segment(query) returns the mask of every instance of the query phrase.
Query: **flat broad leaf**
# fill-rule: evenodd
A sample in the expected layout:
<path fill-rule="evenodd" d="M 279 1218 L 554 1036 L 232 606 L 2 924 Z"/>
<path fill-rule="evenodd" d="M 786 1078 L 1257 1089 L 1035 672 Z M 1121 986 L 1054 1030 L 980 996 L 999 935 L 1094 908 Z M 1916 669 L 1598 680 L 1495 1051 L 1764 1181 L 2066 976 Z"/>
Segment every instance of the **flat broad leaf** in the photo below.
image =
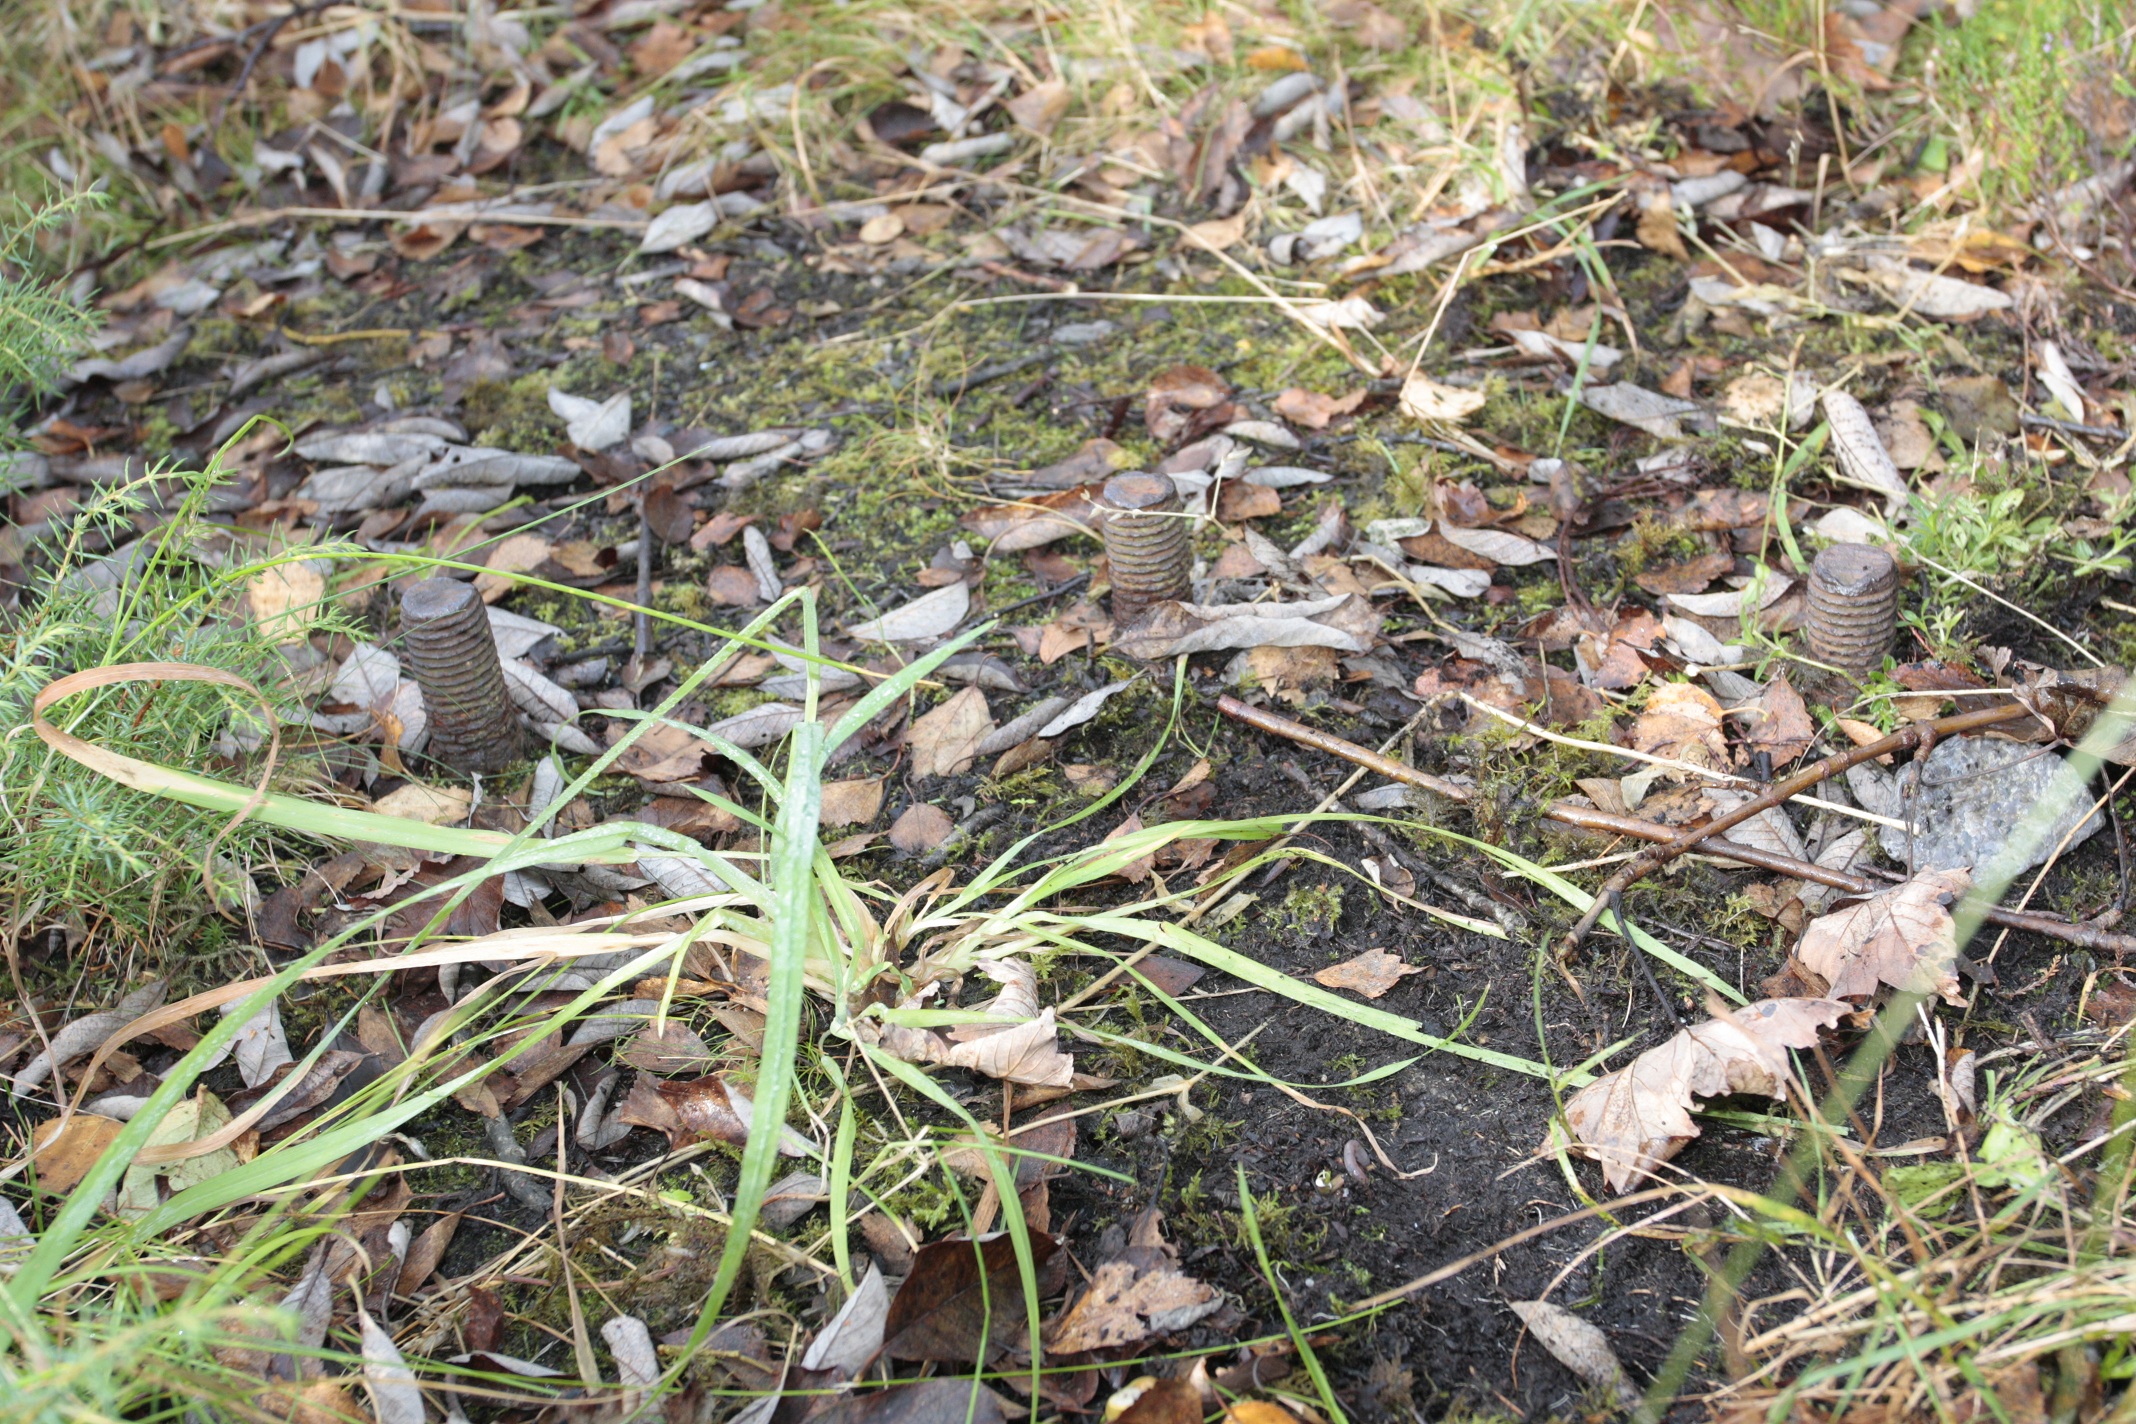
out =
<path fill-rule="evenodd" d="M 911 776 L 916 780 L 956 774 L 969 768 L 978 755 L 978 747 L 995 728 L 985 696 L 977 687 L 966 687 L 937 707 L 915 720 L 907 733 L 907 744 L 912 754 Z"/>
<path fill-rule="evenodd" d="M 716 1140 L 738 1145 L 746 1144 L 753 1104 L 749 1097 L 717 1073 L 691 1081 L 653 1083 L 648 1077 L 640 1076 L 616 1114 L 620 1121 L 653 1128 L 667 1135 L 673 1148 L 699 1141 Z M 779 1152 L 790 1157 L 808 1155 L 808 1142 L 790 1129 L 783 1129 Z"/>
<path fill-rule="evenodd" d="M 969 611 L 970 595 L 967 586 L 960 581 L 944 586 L 875 618 L 848 627 L 848 632 L 855 638 L 868 641 L 915 642 L 932 640 L 946 635 L 961 623 Z"/>
<path fill-rule="evenodd" d="M 1181 1331 L 1222 1307 L 1222 1298 L 1210 1286 L 1187 1275 L 1161 1253 L 1133 1247 L 1123 1258 L 1101 1263 L 1082 1296 L 1048 1327 L 1044 1340 L 1048 1350 L 1065 1353 L 1118 1348 Z"/>
<path fill-rule="evenodd" d="M 427 1417 L 421 1390 L 391 1336 L 371 1318 L 359 1299 L 357 1305 L 361 1338 L 364 1384 L 379 1424 L 423 1424 Z"/>
<path fill-rule="evenodd" d="M 1723 708 L 1709 692 L 1693 683 L 1667 683 L 1654 688 L 1632 728 L 1632 744 L 1636 750 L 1708 768 L 1721 769 L 1729 764 L 1722 730 Z"/>
<path fill-rule="evenodd" d="M 1633 1386 L 1603 1331 L 1594 1324 L 1547 1300 L 1507 1302 L 1529 1331 L 1562 1365 L 1589 1385 L 1609 1391 L 1621 1405 L 1628 1407 L 1639 1404 L 1640 1392 Z"/>
<path fill-rule="evenodd" d="M 1842 390 L 1826 391 L 1821 402 L 1830 427 L 1837 475 L 1842 482 L 1879 494 L 1885 501 L 1887 515 L 1894 517 L 1905 509 L 1912 492 L 1877 433 L 1869 414 L 1857 399 Z"/>
<path fill-rule="evenodd" d="M 864 825 L 874 820 L 880 811 L 884 797 L 884 780 L 877 776 L 824 783 L 822 790 L 821 824 L 830 828 Z"/>
<path fill-rule="evenodd" d="M 1502 566 L 1524 566 L 1555 560 L 1555 551 L 1539 542 L 1505 530 L 1458 527 L 1442 521 L 1438 532 L 1446 541 Z"/>
<path fill-rule="evenodd" d="M 803 1370 L 833 1372 L 850 1379 L 882 1351 L 891 1300 L 879 1266 L 871 1263 L 866 1275 L 835 1316 L 811 1342 L 802 1359 Z"/>
<path fill-rule="evenodd" d="M 589 452 L 597 452 L 618 444 L 628 437 L 631 423 L 631 401 L 628 392 L 620 392 L 604 400 L 596 400 L 572 395 L 553 388 L 548 392 L 548 402 L 552 412 L 566 421 L 566 434 L 575 446 Z"/>
<path fill-rule="evenodd" d="M 912 1269 L 891 1302 L 884 1325 L 883 1353 L 893 1359 L 983 1364 L 1000 1344 L 1024 1337 L 1030 1327 L 1013 1241 L 1003 1232 L 977 1240 L 950 1240 L 925 1243 L 916 1252 Z M 1055 1237 L 1033 1232 L 1030 1243 L 1034 1265 L 1043 1266 L 1058 1249 Z"/>
<path fill-rule="evenodd" d="M 1969 869 L 1925 870 L 1904 883 L 1819 917 L 1806 926 L 1795 956 L 1828 981 L 1834 999 L 1873 995 L 1884 985 L 1919 992 L 1935 992 L 1954 1005 L 1963 1002 L 1954 972 L 1957 952 L 1954 921 L 1948 907 L 1972 885 Z"/>
<path fill-rule="evenodd" d="M 1423 972 L 1423 968 L 1404 964 L 1399 957 L 1383 948 L 1375 948 L 1348 960 L 1317 971 L 1313 976 L 1316 981 L 1330 988 L 1349 989 L 1369 999 L 1378 999 L 1390 991 L 1402 977 Z"/>
<path fill-rule="evenodd" d="M 1818 1031 L 1852 1012 L 1852 1006 L 1829 999 L 1766 999 L 1679 1032 L 1664 1043 L 1639 1055 L 1630 1065 L 1595 1080 L 1565 1102 L 1564 1119 L 1578 1153 L 1602 1162 L 1605 1181 L 1613 1191 L 1624 1192 L 1700 1134 L 1689 1112 L 1694 1098 L 1746 1092 L 1782 1098 L 1790 1069 L 1786 1050 L 1814 1044 Z"/>
<path fill-rule="evenodd" d="M 944 841 L 954 829 L 954 824 L 945 811 L 929 803 L 915 803 L 900 814 L 890 829 L 889 838 L 894 847 L 910 855 L 934 849 Z"/>
<path fill-rule="evenodd" d="M 1446 385 L 1419 374 L 1410 376 L 1401 387 L 1398 402 L 1401 413 L 1415 421 L 1458 423 L 1479 412 L 1487 402 L 1487 396 L 1481 391 Z"/>

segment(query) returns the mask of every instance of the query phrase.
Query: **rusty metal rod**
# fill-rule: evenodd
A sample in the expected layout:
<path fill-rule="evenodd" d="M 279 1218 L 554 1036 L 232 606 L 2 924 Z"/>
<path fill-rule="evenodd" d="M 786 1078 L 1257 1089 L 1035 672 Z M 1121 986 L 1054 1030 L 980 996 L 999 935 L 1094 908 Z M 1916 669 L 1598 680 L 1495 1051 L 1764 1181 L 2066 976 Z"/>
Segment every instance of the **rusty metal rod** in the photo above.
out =
<path fill-rule="evenodd" d="M 1267 710 L 1253 707 L 1225 694 L 1216 704 L 1223 714 L 1258 729 L 1364 767 L 1397 782 L 1427 790 L 1463 805 L 1472 798 L 1469 789 Z M 1860 895 L 1876 894 L 1891 887 L 1881 881 L 1734 842 L 1719 834 L 1700 837 L 1692 851 Z M 1989 906 L 1984 917 L 1991 923 L 2119 956 L 2136 953 L 2136 938 L 2029 912 Z M 1579 829 L 1615 834 L 1659 844 L 1675 842 L 1685 831 L 1642 819 L 1556 801 L 1542 811 L 1545 817 Z"/>

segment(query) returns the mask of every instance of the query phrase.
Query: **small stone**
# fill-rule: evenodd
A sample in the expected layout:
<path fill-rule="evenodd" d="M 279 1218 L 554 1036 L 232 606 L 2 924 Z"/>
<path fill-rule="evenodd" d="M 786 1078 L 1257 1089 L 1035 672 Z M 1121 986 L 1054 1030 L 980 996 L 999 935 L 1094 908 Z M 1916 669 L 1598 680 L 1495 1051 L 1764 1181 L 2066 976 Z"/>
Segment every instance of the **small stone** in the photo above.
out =
<path fill-rule="evenodd" d="M 1910 791 L 1914 826 L 1912 863 L 1917 870 L 1985 867 L 2035 804 L 2046 800 L 2062 808 L 2018 872 L 2043 864 L 2067 835 L 2072 847 L 2102 828 L 2104 817 L 2090 813 L 2093 799 L 2085 783 L 2057 754 L 2032 746 L 1986 737 L 1957 737 L 1939 741 L 1925 760 L 1903 769 L 1898 780 L 1902 794 Z M 1906 858 L 1905 832 L 1891 832 L 1890 847 L 1896 857 Z"/>

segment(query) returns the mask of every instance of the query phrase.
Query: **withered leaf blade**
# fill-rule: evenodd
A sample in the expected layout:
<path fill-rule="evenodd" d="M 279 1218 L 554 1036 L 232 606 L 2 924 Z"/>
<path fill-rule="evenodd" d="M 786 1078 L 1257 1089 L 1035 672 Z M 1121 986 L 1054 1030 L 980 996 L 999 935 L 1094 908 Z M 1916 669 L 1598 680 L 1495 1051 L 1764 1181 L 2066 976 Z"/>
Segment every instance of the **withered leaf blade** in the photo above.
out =
<path fill-rule="evenodd" d="M 894 1359 L 973 1363 L 985 1361 L 997 1348 L 1024 1336 L 1030 1326 L 1014 1245 L 1007 1234 L 999 1233 L 976 1241 L 957 1239 L 926 1243 L 919 1248 L 910 1273 L 893 1299 L 885 1325 L 884 1353 Z M 1044 1267 L 1059 1245 L 1051 1235 L 1035 1234 L 1030 1239 L 1034 1267 Z"/>
<path fill-rule="evenodd" d="M 617 1113 L 618 1120 L 659 1130 L 669 1137 L 671 1149 L 710 1139 L 745 1146 L 753 1104 L 748 1097 L 718 1073 L 694 1080 L 653 1083 L 645 1076 L 638 1077 Z M 783 1132 L 779 1152 L 791 1156 L 805 1155 L 809 1145 L 789 1128 Z"/>
<path fill-rule="evenodd" d="M 1222 1298 L 1211 1287 L 1183 1273 L 1162 1251 L 1133 1247 L 1119 1259 L 1100 1264 L 1086 1292 L 1048 1328 L 1045 1339 L 1048 1350 L 1070 1353 L 1119 1347 L 1181 1331 L 1222 1307 Z"/>
<path fill-rule="evenodd" d="M 1948 907 L 1971 887 L 1971 872 L 1961 869 L 1923 871 L 1908 881 L 1818 918 L 1807 926 L 1795 953 L 1802 963 L 1827 979 L 1833 999 L 1873 995 L 1884 985 L 1921 992 L 1935 992 L 1952 1004 L 1963 1003 L 1954 971 L 1957 951 L 1955 924 Z"/>

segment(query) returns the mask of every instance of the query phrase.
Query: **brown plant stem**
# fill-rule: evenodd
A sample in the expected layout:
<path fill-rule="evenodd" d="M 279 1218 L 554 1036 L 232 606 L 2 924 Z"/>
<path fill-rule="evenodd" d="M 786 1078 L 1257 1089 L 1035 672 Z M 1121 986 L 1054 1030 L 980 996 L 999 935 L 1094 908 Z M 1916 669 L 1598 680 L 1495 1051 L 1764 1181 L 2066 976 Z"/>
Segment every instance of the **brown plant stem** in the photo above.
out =
<path fill-rule="evenodd" d="M 1874 879 L 1734 842 L 1717 832 L 1711 823 L 1687 833 L 1658 823 L 1558 801 L 1544 809 L 1545 817 L 1576 828 L 1630 837 L 1655 843 L 1660 851 L 1688 834 L 1696 837 L 1691 851 L 1861 895 L 1872 895 L 1890 887 Z M 1220 712 L 1256 728 L 1365 767 L 1395 781 L 1425 789 L 1462 804 L 1472 799 L 1469 789 L 1295 721 L 1226 696 L 1217 702 Z M 1989 922 L 2120 957 L 2136 952 L 2136 936 L 2118 934 L 2046 915 L 1989 906 L 1984 915 Z M 1995 709 L 2010 714 L 2018 709 Z"/>

